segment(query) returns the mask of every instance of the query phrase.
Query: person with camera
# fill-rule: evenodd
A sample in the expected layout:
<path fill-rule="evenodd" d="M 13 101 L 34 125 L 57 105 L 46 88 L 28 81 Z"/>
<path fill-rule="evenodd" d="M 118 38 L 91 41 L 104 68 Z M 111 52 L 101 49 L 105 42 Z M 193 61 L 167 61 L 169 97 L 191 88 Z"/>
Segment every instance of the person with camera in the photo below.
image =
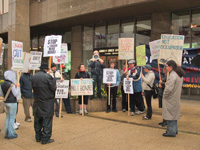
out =
<path fill-rule="evenodd" d="M 98 98 L 102 98 L 101 93 L 101 86 L 103 75 L 103 68 L 105 68 L 105 64 L 103 60 L 99 57 L 99 53 L 98 51 L 94 51 L 93 56 L 90 60 L 89 65 L 91 68 L 91 76 L 93 79 L 93 94 L 90 98 L 91 101 L 94 97 L 95 93 L 95 87 L 97 84 L 97 96 Z"/>

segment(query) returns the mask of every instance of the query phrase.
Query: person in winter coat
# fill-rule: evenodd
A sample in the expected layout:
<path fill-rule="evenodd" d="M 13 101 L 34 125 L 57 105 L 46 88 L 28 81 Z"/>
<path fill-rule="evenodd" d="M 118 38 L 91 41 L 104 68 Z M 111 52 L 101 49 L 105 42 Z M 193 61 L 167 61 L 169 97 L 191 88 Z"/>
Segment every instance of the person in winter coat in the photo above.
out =
<path fill-rule="evenodd" d="M 163 72 L 165 75 L 166 76 L 162 78 L 159 82 L 158 96 L 159 102 L 159 108 L 162 108 L 162 103 L 163 95 L 165 87 L 165 85 L 167 78 L 167 72 L 166 65 L 163 65 Z M 163 122 L 161 122 L 158 124 L 163 126 L 163 127 L 167 125 L 167 121 L 163 119 Z"/>
<path fill-rule="evenodd" d="M 80 70 L 76 73 L 75 78 L 77 79 L 81 79 L 81 80 L 85 78 L 90 78 L 90 74 L 89 76 L 88 72 L 85 71 L 85 67 L 84 64 L 80 64 L 78 68 Z M 88 114 L 87 108 L 86 107 L 88 103 L 88 96 L 83 96 L 84 102 L 84 113 L 87 114 Z M 79 108 L 79 114 L 82 115 L 82 96 L 78 96 L 79 100 L 79 106 L 80 110 Z"/>
<path fill-rule="evenodd" d="M 105 68 L 105 64 L 103 60 L 100 58 L 99 57 L 99 53 L 98 51 L 94 51 L 93 56 L 94 57 L 90 59 L 89 65 L 91 68 L 91 77 L 92 77 L 94 81 L 93 82 L 93 95 L 89 98 L 92 100 L 94 98 L 95 94 L 95 87 L 97 83 L 97 97 L 101 99 L 102 98 L 101 93 L 101 87 L 103 76 L 103 68 Z"/>
<path fill-rule="evenodd" d="M 147 107 L 147 112 L 146 116 L 143 117 L 144 121 L 145 120 L 151 119 L 152 115 L 152 107 L 151 103 L 152 95 L 153 95 L 151 87 L 153 87 L 153 84 L 155 79 L 155 75 L 151 69 L 151 67 L 148 63 L 147 65 L 143 66 L 144 70 L 144 72 L 146 72 L 145 76 L 144 77 L 142 73 L 141 75 L 143 82 L 144 80 L 143 84 L 143 88 L 146 101 Z"/>
<path fill-rule="evenodd" d="M 52 76 L 47 73 L 48 69 L 49 71 L 48 64 L 42 64 L 38 73 L 33 76 L 32 80 L 32 84 L 34 95 L 33 111 L 34 121 L 34 125 L 36 142 L 38 142 L 42 141 L 42 144 L 45 144 L 54 142 L 54 140 L 50 138 L 52 134 L 52 124 L 54 112 L 55 90 L 56 92 L 56 80 L 52 78 Z"/>
<path fill-rule="evenodd" d="M 124 93 L 123 82 L 125 77 L 126 79 L 127 74 L 130 69 L 129 67 L 128 69 L 128 65 L 127 67 L 125 63 L 124 66 L 123 70 L 121 70 L 121 75 L 120 73 L 121 77 L 121 85 L 122 99 L 122 111 L 124 112 L 128 111 L 128 94 L 126 94 Z"/>
<path fill-rule="evenodd" d="M 5 129 L 5 138 L 8 139 L 13 139 L 18 137 L 18 136 L 15 131 L 14 127 L 15 117 L 16 119 L 17 105 L 17 97 L 20 91 L 20 86 L 18 83 L 17 85 L 16 74 L 14 71 L 9 70 L 4 73 L 5 83 L 4 81 L 1 85 L 1 88 L 4 96 L 5 98 L 6 94 L 11 86 L 12 85 L 13 85 L 9 94 L 6 100 L 5 101 L 6 108 L 7 112 L 6 112 Z"/>
<path fill-rule="evenodd" d="M 59 80 L 64 81 L 63 77 L 62 77 L 60 72 L 56 70 L 56 65 L 57 64 L 53 63 L 51 65 L 50 75 L 56 80 Z M 55 98 L 55 103 L 56 107 L 55 105 L 55 111 L 54 109 L 55 113 L 55 116 L 58 117 L 59 117 L 60 102 L 60 99 L 59 98 Z M 62 118 L 63 118 L 62 114 L 61 117 Z"/>
<path fill-rule="evenodd" d="M 163 106 L 162 113 L 163 119 L 167 120 L 167 129 L 166 133 L 163 134 L 163 136 L 168 137 L 175 137 L 178 133 L 177 120 L 181 119 L 180 118 L 180 101 L 182 86 L 183 81 L 183 77 L 185 74 L 184 70 L 181 67 L 177 66 L 176 62 L 172 60 L 171 60 L 166 63 L 168 72 L 169 72 L 169 77 L 168 77 L 164 91 L 163 98 Z"/>
<path fill-rule="evenodd" d="M 117 89 L 120 83 L 120 74 L 118 69 L 115 69 L 115 63 L 113 62 L 110 63 L 110 68 L 113 69 L 117 70 L 116 71 L 117 76 L 116 74 L 116 76 L 117 80 L 116 78 L 116 83 L 114 84 L 107 84 L 110 85 L 110 102 L 111 100 L 111 94 L 113 98 L 112 101 L 112 110 L 113 112 L 117 112 L 116 105 L 116 99 L 117 93 Z M 106 113 L 109 113 L 111 110 L 111 108 L 109 104 L 108 103 L 108 95 L 107 98 L 107 109 Z M 108 85 L 107 87 L 107 96 L 108 94 Z"/>
<path fill-rule="evenodd" d="M 129 80 L 129 78 L 133 78 L 133 90 L 134 94 L 130 94 L 130 102 L 131 112 L 131 116 L 134 116 L 135 114 L 135 108 L 136 104 L 137 104 L 139 111 L 136 112 L 136 114 L 142 114 L 144 111 L 143 101 L 142 94 L 141 76 L 140 74 L 141 74 L 140 68 L 135 66 L 135 60 L 131 60 L 128 62 L 130 69 L 127 76 L 127 80 Z"/>
<path fill-rule="evenodd" d="M 21 75 L 20 82 L 21 96 L 22 94 L 23 104 L 25 117 L 25 121 L 27 122 L 31 122 L 31 118 L 29 108 L 33 106 L 33 102 L 34 100 L 33 98 L 32 85 L 31 81 L 33 76 L 32 75 L 30 72 L 30 70 L 28 70 L 28 73 L 24 73 Z"/>

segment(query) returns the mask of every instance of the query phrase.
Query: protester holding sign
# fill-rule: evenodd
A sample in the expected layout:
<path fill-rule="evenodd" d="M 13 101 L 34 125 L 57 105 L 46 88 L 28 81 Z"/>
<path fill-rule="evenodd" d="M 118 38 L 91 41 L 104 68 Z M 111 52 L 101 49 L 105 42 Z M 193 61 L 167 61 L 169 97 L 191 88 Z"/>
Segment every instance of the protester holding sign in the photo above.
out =
<path fill-rule="evenodd" d="M 131 112 L 131 116 L 134 116 L 135 115 L 135 107 L 137 103 L 137 106 L 139 110 L 139 111 L 136 112 L 138 114 L 140 114 L 144 112 L 143 100 L 142 95 L 141 76 L 140 74 L 141 74 L 140 68 L 135 66 L 135 60 L 131 60 L 128 62 L 130 69 L 127 76 L 127 80 L 129 80 L 129 78 L 133 78 L 133 88 L 134 94 L 130 94 L 130 102 Z"/>
<path fill-rule="evenodd" d="M 155 75 L 151 69 L 151 67 L 148 63 L 147 65 L 143 66 L 144 70 L 145 73 L 146 71 L 145 77 L 142 73 L 141 75 L 143 82 L 144 80 L 143 84 L 143 88 L 146 101 L 147 107 L 147 112 L 146 116 L 143 117 L 144 121 L 145 120 L 151 119 L 152 115 L 152 107 L 151 103 L 152 93 L 153 95 L 151 87 L 153 87 L 153 84 L 155 79 Z"/>
<path fill-rule="evenodd" d="M 57 70 L 56 72 L 56 65 L 57 64 L 53 63 L 51 65 L 50 75 L 57 80 L 60 80 L 64 81 L 64 80 L 61 75 Z M 55 109 L 55 113 L 56 117 L 59 117 L 59 113 L 60 103 L 60 99 L 55 98 L 55 102 L 56 106 Z M 62 115 L 61 118 L 63 117 Z"/>
<path fill-rule="evenodd" d="M 158 99 L 159 99 L 159 108 L 162 108 L 162 103 L 163 95 L 165 87 L 165 85 L 167 78 L 167 71 L 166 67 L 168 66 L 164 65 L 163 66 L 163 72 L 165 75 L 165 77 L 161 80 L 159 82 Z M 163 127 L 167 125 L 167 121 L 163 119 L 163 122 L 161 122 L 158 124 L 163 126 Z"/>
<path fill-rule="evenodd" d="M 41 64 L 40 70 L 37 74 L 33 76 L 32 80 L 32 84 L 34 95 L 33 113 L 34 117 L 34 125 L 36 142 L 38 142 L 42 141 L 42 144 L 46 144 L 54 142 L 54 140 L 49 138 L 52 136 L 52 124 L 54 112 L 55 90 L 56 92 L 56 80 L 52 78 L 52 76 L 47 73 L 49 69 L 48 66 L 48 64 Z"/>
<path fill-rule="evenodd" d="M 68 92 L 68 98 L 62 98 L 65 108 L 67 113 L 70 114 L 72 113 L 70 101 L 70 96 Z M 62 72 L 62 76 L 64 80 L 70 80 L 70 79 L 65 71 L 65 65 L 61 64 L 63 65 L 60 65 L 60 71 Z"/>
<path fill-rule="evenodd" d="M 31 122 L 31 118 L 29 108 L 33 106 L 33 100 L 34 102 L 32 88 L 32 83 L 31 81 L 33 76 L 30 71 L 29 69 L 27 73 L 23 73 L 21 76 L 20 81 L 20 85 L 21 93 L 23 101 L 24 112 L 25 116 L 25 121 L 27 122 Z"/>
<path fill-rule="evenodd" d="M 94 51 L 93 56 L 92 60 L 91 58 L 89 64 L 89 65 L 91 68 L 91 77 L 92 77 L 94 81 L 93 82 L 93 96 L 90 97 L 90 99 L 93 99 L 95 95 L 95 87 L 97 83 L 97 96 L 98 98 L 102 98 L 101 93 L 101 87 L 103 75 L 103 68 L 105 68 L 105 64 L 103 60 L 99 57 L 99 53 L 98 51 Z"/>
<path fill-rule="evenodd" d="M 4 97 L 4 99 L 7 94 L 7 92 L 9 92 L 6 100 L 5 101 L 6 108 L 7 112 L 6 112 L 5 129 L 5 138 L 8 139 L 13 139 L 18 137 L 18 136 L 15 131 L 14 127 L 15 117 L 16 119 L 17 105 L 17 97 L 20 92 L 20 86 L 17 82 L 16 77 L 16 73 L 13 71 L 9 70 L 4 73 L 5 83 L 4 81 L 1 85 L 1 88 L 3 92 Z"/>
<path fill-rule="evenodd" d="M 108 83 L 109 86 L 110 84 L 110 101 L 111 99 L 111 95 L 113 96 L 112 105 L 112 110 L 113 112 L 117 112 L 116 105 L 117 88 L 119 86 L 120 82 L 120 74 L 118 69 L 115 69 L 115 63 L 113 62 L 110 63 L 110 68 L 113 69 L 117 70 L 116 71 L 116 83 L 112 84 Z M 109 99 L 107 96 L 107 111 L 105 112 L 109 113 L 111 110 L 111 108 L 109 104 Z M 107 86 L 107 92 L 108 94 L 108 90 L 109 90 Z"/>
<path fill-rule="evenodd" d="M 169 73 L 169 76 L 167 81 L 166 84 L 163 96 L 163 108 L 162 113 L 163 119 L 167 120 L 167 129 L 166 133 L 163 134 L 163 136 L 168 137 L 175 137 L 178 133 L 177 120 L 179 120 L 181 115 L 180 110 L 180 100 L 182 87 L 183 81 L 183 77 L 185 74 L 184 70 L 180 67 L 178 67 L 175 61 L 171 60 L 166 63 L 167 65 L 167 69 Z"/>
<path fill-rule="evenodd" d="M 122 98 L 122 111 L 125 112 L 128 110 L 128 94 L 126 94 L 124 93 L 123 82 L 124 78 L 126 78 L 127 74 L 130 69 L 129 70 L 128 65 L 127 67 L 125 63 L 124 62 L 124 67 L 122 71 L 121 69 L 121 84 L 122 82 L 121 86 Z"/>
<path fill-rule="evenodd" d="M 90 78 L 90 74 L 89 76 L 88 72 L 85 71 L 85 67 L 84 64 L 80 64 L 78 68 L 80 70 L 76 73 L 75 78 L 77 79 L 81 79 L 81 80 L 85 78 Z M 83 99 L 84 103 L 84 113 L 87 114 L 88 114 L 88 112 L 86 108 L 86 107 L 88 103 L 88 96 L 84 95 L 83 97 L 84 101 Z M 79 114 L 82 115 L 82 97 L 80 96 L 78 96 L 79 100 L 79 104 L 80 108 L 79 106 L 80 110 L 79 108 Z"/>

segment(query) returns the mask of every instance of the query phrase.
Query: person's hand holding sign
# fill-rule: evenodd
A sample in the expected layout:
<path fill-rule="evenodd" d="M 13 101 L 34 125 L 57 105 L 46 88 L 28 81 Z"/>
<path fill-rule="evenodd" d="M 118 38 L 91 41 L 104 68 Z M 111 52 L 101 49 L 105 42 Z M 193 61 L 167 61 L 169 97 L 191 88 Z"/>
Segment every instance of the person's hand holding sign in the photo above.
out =
<path fill-rule="evenodd" d="M 128 79 L 126 80 L 129 80 L 129 76 L 125 77 Z"/>

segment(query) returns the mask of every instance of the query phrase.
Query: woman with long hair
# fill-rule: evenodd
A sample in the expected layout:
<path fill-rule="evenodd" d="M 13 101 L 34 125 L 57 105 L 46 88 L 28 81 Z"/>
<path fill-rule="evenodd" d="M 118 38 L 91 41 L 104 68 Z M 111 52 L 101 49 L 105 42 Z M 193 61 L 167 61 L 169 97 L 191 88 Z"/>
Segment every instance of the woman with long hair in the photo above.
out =
<path fill-rule="evenodd" d="M 180 118 L 180 101 L 182 86 L 183 81 L 183 77 L 185 74 L 184 70 L 181 67 L 177 66 L 176 62 L 172 60 L 171 60 L 166 63 L 167 69 L 168 73 L 169 71 L 169 76 L 167 80 L 163 96 L 163 108 L 162 112 L 163 120 L 164 118 L 167 122 L 167 129 L 166 133 L 163 134 L 163 136 L 168 137 L 176 137 L 176 134 L 178 134 L 177 120 L 181 119 Z"/>

